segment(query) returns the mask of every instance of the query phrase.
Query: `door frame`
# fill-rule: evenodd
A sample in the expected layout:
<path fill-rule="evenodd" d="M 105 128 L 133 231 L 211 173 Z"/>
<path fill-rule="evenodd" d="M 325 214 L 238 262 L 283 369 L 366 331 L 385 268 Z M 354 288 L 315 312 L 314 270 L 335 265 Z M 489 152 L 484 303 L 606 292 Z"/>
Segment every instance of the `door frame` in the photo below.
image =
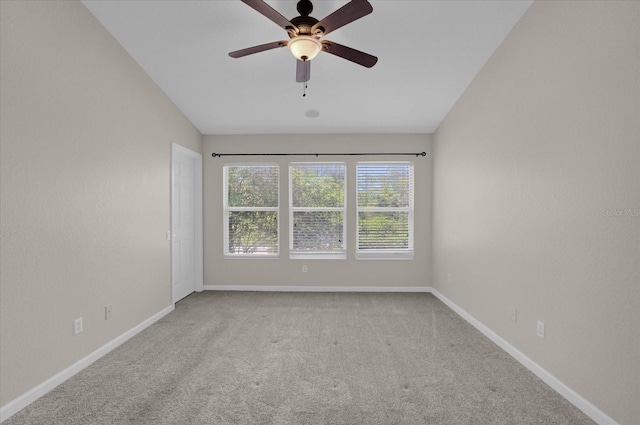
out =
<path fill-rule="evenodd" d="M 174 275 L 173 271 L 174 263 L 174 246 L 173 242 L 174 230 L 173 204 L 175 200 L 174 189 L 174 158 L 178 155 L 186 156 L 194 160 L 194 189 L 195 195 L 194 197 L 195 247 L 194 251 L 196 272 L 195 277 L 195 291 L 199 292 L 203 291 L 203 190 L 202 155 L 196 152 L 182 146 L 172 141 L 171 146 L 170 181 L 170 223 L 169 240 L 171 241 L 170 248 L 171 253 L 170 258 L 170 269 L 171 271 L 170 288 L 171 297 L 173 305 L 178 301 L 174 299 Z"/>

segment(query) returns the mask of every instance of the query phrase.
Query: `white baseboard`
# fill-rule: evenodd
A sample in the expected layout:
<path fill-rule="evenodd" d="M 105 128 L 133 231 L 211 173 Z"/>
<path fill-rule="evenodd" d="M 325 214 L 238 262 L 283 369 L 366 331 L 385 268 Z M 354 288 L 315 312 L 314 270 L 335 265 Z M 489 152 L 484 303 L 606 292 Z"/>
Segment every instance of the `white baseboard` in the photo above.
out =
<path fill-rule="evenodd" d="M 47 393 L 114 349 L 156 322 L 175 309 L 174 305 L 172 304 L 106 344 L 75 363 L 52 377 L 18 397 L 0 408 L 0 422 L 4 421 L 22 409 Z"/>
<path fill-rule="evenodd" d="M 497 345 L 509 354 L 571 403 L 597 423 L 601 425 L 617 425 L 617 422 L 603 412 L 591 403 L 555 377 L 490 329 L 438 291 L 432 288 L 431 292 L 441 301 L 482 333 Z"/>
<path fill-rule="evenodd" d="M 380 287 L 374 286 L 365 287 L 359 286 L 294 286 L 284 285 L 280 286 L 258 285 L 204 285 L 203 290 L 222 291 L 250 291 L 273 292 L 397 292 L 410 293 L 415 292 L 428 293 L 432 292 L 432 288 L 425 286 Z"/>

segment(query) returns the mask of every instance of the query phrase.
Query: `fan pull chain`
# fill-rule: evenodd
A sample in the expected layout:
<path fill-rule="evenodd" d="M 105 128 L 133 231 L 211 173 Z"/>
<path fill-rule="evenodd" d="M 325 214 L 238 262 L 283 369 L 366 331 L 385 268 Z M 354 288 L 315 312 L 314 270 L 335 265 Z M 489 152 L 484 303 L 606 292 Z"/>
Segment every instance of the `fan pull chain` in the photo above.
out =
<path fill-rule="evenodd" d="M 303 59 L 303 62 L 305 62 L 304 71 L 304 80 L 303 93 L 303 97 L 306 97 L 306 90 L 308 87 L 308 78 L 307 71 L 308 67 L 306 65 L 306 59 Z"/>

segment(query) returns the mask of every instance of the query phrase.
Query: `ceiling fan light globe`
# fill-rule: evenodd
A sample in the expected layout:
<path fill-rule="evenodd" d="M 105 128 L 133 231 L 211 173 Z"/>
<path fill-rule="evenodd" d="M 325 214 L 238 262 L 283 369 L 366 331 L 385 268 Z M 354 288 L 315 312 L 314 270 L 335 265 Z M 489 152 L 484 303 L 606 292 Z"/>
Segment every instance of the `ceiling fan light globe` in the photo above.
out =
<path fill-rule="evenodd" d="M 315 37 L 303 35 L 300 35 L 290 40 L 288 46 L 293 55 L 299 60 L 307 61 L 313 59 L 322 49 L 322 44 Z"/>

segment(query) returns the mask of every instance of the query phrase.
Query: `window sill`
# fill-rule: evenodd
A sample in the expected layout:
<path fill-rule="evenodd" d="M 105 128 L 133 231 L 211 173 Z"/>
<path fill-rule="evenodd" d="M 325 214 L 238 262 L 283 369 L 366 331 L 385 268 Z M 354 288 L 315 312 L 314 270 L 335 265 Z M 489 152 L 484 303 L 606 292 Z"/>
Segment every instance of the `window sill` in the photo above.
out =
<path fill-rule="evenodd" d="M 263 260 L 278 259 L 280 258 L 279 254 L 234 254 L 236 255 L 230 254 L 223 255 L 223 259 L 240 259 Z"/>
<path fill-rule="evenodd" d="M 413 250 L 408 252 L 356 252 L 356 259 L 359 260 L 414 260 L 414 254 Z"/>
<path fill-rule="evenodd" d="M 346 253 L 339 253 L 326 254 L 314 253 L 304 254 L 297 253 L 293 254 L 290 254 L 290 259 L 295 260 L 346 260 Z"/>

